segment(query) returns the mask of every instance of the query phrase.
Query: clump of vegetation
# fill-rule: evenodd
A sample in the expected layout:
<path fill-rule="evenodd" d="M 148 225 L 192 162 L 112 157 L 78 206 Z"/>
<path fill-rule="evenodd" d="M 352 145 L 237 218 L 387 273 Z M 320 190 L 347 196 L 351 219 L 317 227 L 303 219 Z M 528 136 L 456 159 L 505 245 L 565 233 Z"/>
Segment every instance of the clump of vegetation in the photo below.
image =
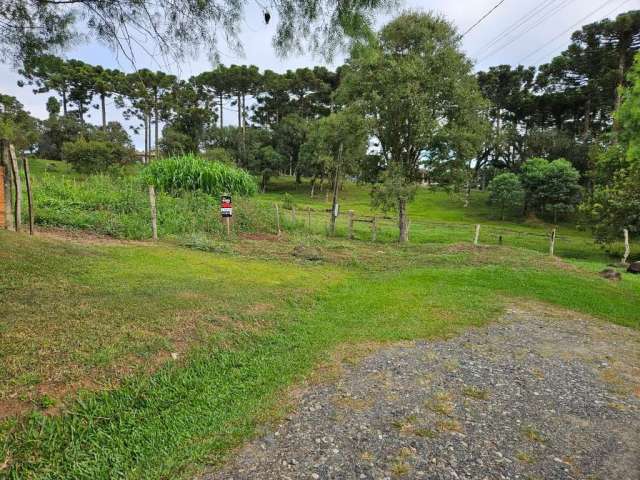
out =
<path fill-rule="evenodd" d="M 520 180 L 516 174 L 508 172 L 500 174 L 493 178 L 488 187 L 490 194 L 489 201 L 500 208 L 500 220 L 505 220 L 505 211 L 508 209 L 521 206 L 524 198 L 524 192 Z"/>
<path fill-rule="evenodd" d="M 144 169 L 141 175 L 146 183 L 171 193 L 197 190 L 214 195 L 229 193 L 234 193 L 242 195 L 254 195 L 258 190 L 254 179 L 248 172 L 228 164 L 215 161 L 208 161 L 198 156 L 190 154 L 188 155 L 170 157 L 153 162 Z"/>
<path fill-rule="evenodd" d="M 73 165 L 74 169 L 81 173 L 93 173 L 106 171 L 111 166 L 121 163 L 132 156 L 126 146 L 111 142 L 99 140 L 87 140 L 81 137 L 75 141 L 64 143 L 62 151 L 65 159 Z"/>
<path fill-rule="evenodd" d="M 119 238 L 144 239 L 150 236 L 148 200 L 142 180 L 136 176 L 91 175 L 85 178 L 69 178 L 46 173 L 33 178 L 35 182 L 36 222 L 41 225 L 89 230 Z M 174 195 L 161 191 L 157 194 L 158 228 L 161 236 L 185 237 L 200 234 L 222 235 L 222 228 L 217 207 L 220 199 L 201 191 L 184 192 Z M 253 232 L 260 231 L 275 231 L 275 221 L 267 207 L 250 199 L 234 198 L 234 230 L 239 231 Z"/>

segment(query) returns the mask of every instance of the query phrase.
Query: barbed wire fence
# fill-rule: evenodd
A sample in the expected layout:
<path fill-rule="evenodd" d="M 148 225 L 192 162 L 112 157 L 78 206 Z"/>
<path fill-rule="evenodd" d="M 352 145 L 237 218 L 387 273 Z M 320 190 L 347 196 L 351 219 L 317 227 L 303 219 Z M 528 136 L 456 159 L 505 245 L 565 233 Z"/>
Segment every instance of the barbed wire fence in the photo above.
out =
<path fill-rule="evenodd" d="M 581 259 L 591 258 L 601 248 L 591 237 L 563 233 L 562 227 L 533 226 L 525 225 L 520 230 L 491 223 L 473 223 L 433 221 L 417 217 L 409 220 L 410 243 L 470 243 L 479 246 L 506 246 L 529 249 L 554 256 Z M 335 238 L 344 238 L 357 241 L 390 243 L 397 240 L 398 232 L 397 218 L 382 214 L 359 214 L 353 209 L 339 214 L 336 220 Z M 285 231 L 306 231 L 310 233 L 330 236 L 330 221 L 331 209 L 290 206 L 275 203 L 273 208 L 277 211 L 279 228 Z M 620 257 L 624 261 L 626 252 L 630 250 L 640 253 L 640 244 L 631 242 L 621 233 L 620 241 L 615 243 L 610 253 Z"/>

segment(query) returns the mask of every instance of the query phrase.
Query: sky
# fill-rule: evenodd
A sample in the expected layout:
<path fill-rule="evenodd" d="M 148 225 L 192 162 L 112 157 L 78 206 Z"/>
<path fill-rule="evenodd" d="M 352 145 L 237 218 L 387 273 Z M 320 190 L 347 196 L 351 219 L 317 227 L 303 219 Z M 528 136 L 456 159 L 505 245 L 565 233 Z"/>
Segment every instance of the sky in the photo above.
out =
<path fill-rule="evenodd" d="M 465 32 L 493 8 L 498 5 L 488 16 L 463 37 L 462 48 L 475 61 L 475 70 L 483 70 L 493 65 L 506 64 L 540 65 L 560 53 L 568 44 L 572 33 L 583 25 L 630 10 L 640 9 L 640 0 L 420 0 L 405 0 L 396 11 L 379 14 L 376 20 L 377 28 L 383 25 L 404 9 L 433 11 L 442 15 L 455 24 L 460 32 Z M 254 64 L 262 70 L 269 69 L 280 72 L 305 66 L 324 65 L 333 69 L 343 63 L 346 54 L 338 53 L 331 63 L 310 55 L 293 55 L 283 58 L 277 56 L 270 43 L 275 30 L 276 17 L 266 26 L 263 20 L 262 8 L 250 1 L 245 11 L 240 38 L 244 46 L 244 55 L 235 54 L 221 42 L 219 46 L 221 62 L 225 64 Z M 28 87 L 21 88 L 16 85 L 20 77 L 11 65 L 0 64 L 0 92 L 15 96 L 33 116 L 44 119 L 47 115 L 45 105 L 49 94 L 34 95 Z M 132 64 L 123 56 L 117 54 L 98 42 L 88 40 L 66 51 L 64 57 L 132 72 Z M 193 58 L 182 60 L 179 64 L 165 62 L 139 51 L 136 60 L 136 66 L 165 71 L 184 78 L 212 68 L 212 63 L 204 53 Z M 108 119 L 123 120 L 112 104 L 108 109 Z M 90 121 L 97 123 L 100 119 L 99 112 L 92 111 Z M 133 138 L 137 148 L 144 142 L 139 138 Z"/>

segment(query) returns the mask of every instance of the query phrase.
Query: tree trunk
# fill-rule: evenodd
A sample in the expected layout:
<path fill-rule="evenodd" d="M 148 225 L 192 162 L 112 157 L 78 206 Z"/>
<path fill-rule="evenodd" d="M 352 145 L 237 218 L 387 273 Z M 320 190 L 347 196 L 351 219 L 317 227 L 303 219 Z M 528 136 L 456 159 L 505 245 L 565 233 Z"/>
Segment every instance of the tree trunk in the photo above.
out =
<path fill-rule="evenodd" d="M 589 138 L 590 128 L 591 106 L 591 98 L 589 97 L 588 96 L 585 108 L 584 130 L 583 134 L 585 139 Z"/>
<path fill-rule="evenodd" d="M 223 103 L 223 95 L 221 91 L 219 94 L 219 101 L 220 121 L 220 128 L 223 128 L 223 110 L 224 112 Z"/>
<path fill-rule="evenodd" d="M 63 109 L 63 113 L 66 117 L 67 113 L 67 101 L 66 92 L 64 91 L 62 91 Z"/>
<path fill-rule="evenodd" d="M 343 147 L 342 143 L 340 143 L 336 168 L 335 173 L 333 189 L 333 195 L 331 215 L 331 235 L 335 234 L 336 221 L 337 217 L 338 199 L 338 194 L 339 174 L 342 157 L 342 153 Z"/>
<path fill-rule="evenodd" d="M 85 122 L 84 119 L 83 102 L 79 100 L 78 104 L 78 108 L 80 120 L 80 122 L 83 126 Z"/>
<path fill-rule="evenodd" d="M 106 129 L 106 114 L 105 95 L 101 93 L 100 97 L 101 103 L 102 123 L 102 127 Z"/>
<path fill-rule="evenodd" d="M 155 160 L 159 159 L 159 122 L 158 99 L 158 93 L 156 90 L 154 100 L 154 124 L 155 130 L 154 134 Z"/>
<path fill-rule="evenodd" d="M 620 108 L 622 101 L 622 88 L 624 84 L 625 70 L 625 55 L 626 49 L 620 48 L 619 56 L 618 75 L 618 88 L 616 92 L 616 111 Z M 620 44 L 624 43 L 621 39 Z"/>
<path fill-rule="evenodd" d="M 247 163 L 246 160 L 246 111 L 245 102 L 246 96 L 243 92 L 242 99 L 242 142 L 243 160 L 245 167 Z"/>
<path fill-rule="evenodd" d="M 468 208 L 470 203 L 471 185 L 471 181 L 468 181 L 466 187 L 465 191 L 464 208 Z"/>
<path fill-rule="evenodd" d="M 399 242 L 404 243 L 408 242 L 408 227 L 406 207 L 406 199 L 398 197 L 398 214 L 399 236 Z"/>

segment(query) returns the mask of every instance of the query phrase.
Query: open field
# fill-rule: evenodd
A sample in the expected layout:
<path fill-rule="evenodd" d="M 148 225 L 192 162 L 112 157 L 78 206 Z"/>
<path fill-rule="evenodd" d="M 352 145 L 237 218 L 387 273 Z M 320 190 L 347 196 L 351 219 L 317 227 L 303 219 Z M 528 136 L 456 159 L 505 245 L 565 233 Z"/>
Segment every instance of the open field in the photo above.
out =
<path fill-rule="evenodd" d="M 88 177 L 75 173 L 63 162 L 35 160 L 32 164 L 36 202 L 36 223 L 47 226 L 90 230 L 120 238 L 145 239 L 150 237 L 149 217 L 146 193 L 135 177 L 137 166 L 131 166 L 122 176 L 101 175 Z M 523 219 L 513 215 L 505 221 L 498 220 L 492 212 L 485 192 L 473 191 L 467 209 L 459 195 L 425 187 L 419 189 L 415 201 L 409 205 L 410 241 L 415 244 L 466 242 L 473 241 L 476 224 L 481 224 L 480 243 L 527 248 L 539 252 L 549 252 L 549 232 L 555 227 L 538 219 Z M 277 233 L 274 203 L 279 203 L 281 227 L 285 230 L 324 235 L 327 230 L 330 196 L 316 186 L 316 195 L 311 199 L 308 180 L 297 186 L 291 177 L 279 177 L 270 182 L 267 192 L 252 199 L 235 199 L 235 228 L 237 232 Z M 217 211 L 218 199 L 206 194 L 187 194 L 179 197 L 158 193 L 159 231 L 161 237 L 177 239 L 182 242 L 193 242 L 192 236 L 211 235 L 221 238 L 223 232 Z M 377 216 L 377 242 L 392 243 L 397 240 L 397 227 L 393 211 L 385 214 L 371 207 L 369 186 L 345 182 L 340 198 L 341 212 L 337 224 L 337 236 L 347 237 L 348 210 L 354 210 L 356 218 Z M 594 242 L 589 232 L 576 228 L 576 220 L 568 220 L 558 226 L 556 254 L 564 258 L 609 261 L 621 257 L 622 244 L 614 244 L 606 251 Z M 371 240 L 371 223 L 355 222 L 354 237 L 359 240 Z M 289 208 L 285 209 L 287 194 L 296 209 L 295 221 Z M 640 244 L 632 239 L 632 257 L 640 254 Z"/>
<path fill-rule="evenodd" d="M 254 434 L 257 425 L 283 414 L 282 392 L 310 375 L 316 365 L 329 361 L 337 346 L 382 343 L 447 336 L 498 317 L 506 305 L 526 298 L 565 307 L 636 329 L 640 328 L 640 279 L 625 274 L 622 282 L 612 283 L 594 274 L 603 264 L 586 260 L 569 263 L 533 251 L 506 247 L 476 247 L 466 244 L 421 244 L 400 248 L 391 244 L 374 244 L 290 233 L 279 241 L 264 235 L 239 238 L 230 243 L 214 241 L 212 251 L 202 252 L 165 243 L 157 244 L 116 242 L 98 237 L 79 238 L 36 237 L 0 232 L 3 274 L 0 280 L 0 296 L 5 320 L 0 325 L 2 433 L 1 473 L 11 478 L 186 478 L 205 464 L 216 464 L 234 447 Z M 322 261 L 309 261 L 291 255 L 295 246 L 302 244 L 319 249 Z"/>

